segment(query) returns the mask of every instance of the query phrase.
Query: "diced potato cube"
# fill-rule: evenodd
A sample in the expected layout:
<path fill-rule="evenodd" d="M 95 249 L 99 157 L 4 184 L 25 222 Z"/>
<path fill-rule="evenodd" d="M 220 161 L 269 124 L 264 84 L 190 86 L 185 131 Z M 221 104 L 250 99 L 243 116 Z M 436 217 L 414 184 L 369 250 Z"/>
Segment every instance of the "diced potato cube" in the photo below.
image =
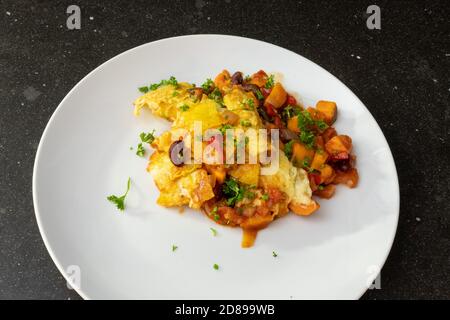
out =
<path fill-rule="evenodd" d="M 337 107 L 335 102 L 329 101 L 318 101 L 316 105 L 316 109 L 326 116 L 324 120 L 328 125 L 332 125 L 335 121 L 337 116 Z"/>
<path fill-rule="evenodd" d="M 272 90 L 269 95 L 266 99 L 265 101 L 265 105 L 269 104 L 275 108 L 280 108 L 285 102 L 287 98 L 287 93 L 283 87 L 280 83 L 276 83 L 272 89 Z"/>

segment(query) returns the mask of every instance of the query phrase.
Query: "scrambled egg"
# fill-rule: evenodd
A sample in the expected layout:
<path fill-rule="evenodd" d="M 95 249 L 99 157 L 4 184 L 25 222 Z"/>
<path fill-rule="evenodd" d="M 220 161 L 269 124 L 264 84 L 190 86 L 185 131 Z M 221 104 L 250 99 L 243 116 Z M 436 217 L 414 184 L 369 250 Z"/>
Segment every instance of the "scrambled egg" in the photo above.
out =
<path fill-rule="evenodd" d="M 179 168 L 170 161 L 169 148 L 173 142 L 172 136 L 176 129 L 184 129 L 192 133 L 196 121 L 201 122 L 203 134 L 206 129 L 218 128 L 227 123 L 227 118 L 221 114 L 226 110 L 238 116 L 238 120 L 233 127 L 245 130 L 249 128 L 259 129 L 264 127 L 256 109 L 258 101 L 252 93 L 233 87 L 224 94 L 223 101 L 225 107 L 204 95 L 199 99 L 193 99 L 188 90 L 193 86 L 184 82 L 177 85 L 165 85 L 147 93 L 134 102 L 136 116 L 142 108 L 148 108 L 156 115 L 164 118 L 173 122 L 170 130 L 165 132 L 153 141 L 152 146 L 155 150 L 151 157 L 147 169 L 151 174 L 160 193 L 157 203 L 167 207 L 188 205 L 193 208 L 200 208 L 204 202 L 214 197 L 213 189 L 215 181 L 202 164 L 185 164 Z M 286 197 L 283 203 L 277 204 L 273 210 L 282 214 L 288 211 L 287 207 L 291 203 L 302 206 L 307 206 L 314 202 L 311 198 L 312 192 L 310 187 L 307 173 L 302 169 L 295 168 L 282 151 L 280 154 L 279 168 L 275 174 L 269 176 L 260 174 L 261 164 L 248 164 L 232 165 L 227 169 L 228 174 L 244 184 L 258 187 L 264 190 L 277 189 L 283 192 Z"/>
<path fill-rule="evenodd" d="M 190 96 L 187 89 L 192 88 L 192 85 L 187 83 L 179 83 L 177 88 L 173 85 L 164 85 L 155 90 L 149 92 L 135 100 L 134 103 L 135 108 L 134 111 L 135 115 L 139 115 L 141 109 L 147 107 L 156 115 L 171 121 L 175 120 L 179 109 L 181 106 L 191 101 Z"/>

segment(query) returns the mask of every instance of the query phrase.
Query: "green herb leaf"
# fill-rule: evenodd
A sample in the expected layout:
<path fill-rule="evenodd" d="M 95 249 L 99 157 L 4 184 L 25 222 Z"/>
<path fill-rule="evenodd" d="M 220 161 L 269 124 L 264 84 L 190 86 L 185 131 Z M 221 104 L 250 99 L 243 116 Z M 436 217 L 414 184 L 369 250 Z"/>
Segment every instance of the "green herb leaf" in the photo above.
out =
<path fill-rule="evenodd" d="M 175 77 L 172 76 L 168 79 L 170 80 L 163 80 L 159 83 L 151 84 L 148 89 L 151 91 L 153 91 L 157 89 L 162 86 L 167 85 L 171 85 L 177 88 L 178 86 L 178 82 Z"/>
<path fill-rule="evenodd" d="M 174 245 L 172 245 L 172 252 L 176 251 L 178 248 L 178 246 Z"/>
<path fill-rule="evenodd" d="M 180 106 L 179 109 L 184 112 L 188 110 L 189 108 L 190 107 L 186 104 L 184 104 Z"/>
<path fill-rule="evenodd" d="M 130 188 L 131 180 L 132 179 L 128 178 L 126 191 L 124 195 L 117 197 L 119 196 L 112 195 L 108 196 L 107 199 L 108 200 L 116 205 L 117 208 L 121 211 L 123 211 L 125 207 L 125 203 L 124 202 L 126 197 L 128 193 Z"/>
<path fill-rule="evenodd" d="M 274 250 L 272 253 L 273 257 L 277 257 L 278 255 Z"/>
<path fill-rule="evenodd" d="M 255 93 L 256 91 L 256 96 L 259 100 L 263 100 L 264 98 L 263 94 L 259 91 L 261 90 L 256 90 Z"/>
<path fill-rule="evenodd" d="M 214 86 L 214 82 L 210 79 L 208 78 L 201 86 L 204 91 L 206 92 L 210 92 Z"/>
<path fill-rule="evenodd" d="M 289 142 L 285 144 L 284 149 L 285 154 L 288 159 L 290 159 L 292 156 L 294 140 L 293 140 L 289 141 Z"/>
<path fill-rule="evenodd" d="M 226 134 L 226 132 L 227 129 L 231 129 L 234 127 L 230 126 L 232 125 L 226 124 L 224 125 L 223 125 L 218 129 L 221 133 L 224 138 Z"/>
<path fill-rule="evenodd" d="M 223 106 L 223 98 L 221 93 L 219 89 L 217 88 L 216 88 L 208 95 L 208 99 L 209 98 L 215 101 L 222 106 Z"/>
<path fill-rule="evenodd" d="M 152 144 L 155 139 L 155 135 L 154 137 L 155 131 L 154 129 L 152 132 L 146 133 L 143 132 L 140 134 L 140 138 L 143 143 L 145 143 Z"/>
<path fill-rule="evenodd" d="M 145 94 L 146 93 L 150 90 L 149 87 L 145 86 L 141 87 L 138 88 L 138 89 L 140 92 Z"/>
<path fill-rule="evenodd" d="M 323 185 L 319 185 L 318 188 L 318 190 L 322 191 L 324 188 L 324 186 Z"/>
<path fill-rule="evenodd" d="M 215 270 L 219 270 L 219 265 L 218 264 L 214 264 L 213 267 Z"/>
<path fill-rule="evenodd" d="M 269 200 L 269 195 L 267 194 L 263 194 L 261 197 L 261 199 L 265 201 Z"/>
<path fill-rule="evenodd" d="M 267 80 L 265 86 L 266 89 L 269 89 L 273 87 L 274 85 L 274 75 L 270 75 Z"/>
<path fill-rule="evenodd" d="M 251 127 L 251 122 L 248 120 L 241 120 L 240 123 L 242 126 L 247 127 Z"/>
<path fill-rule="evenodd" d="M 252 188 L 246 188 L 243 186 L 239 185 L 239 184 L 234 178 L 230 178 L 226 180 L 222 186 L 222 190 L 225 196 L 226 200 L 226 204 L 229 206 L 234 207 L 236 203 L 244 199 L 244 198 L 253 199 L 256 195 L 252 192 L 248 190 Z"/>
<path fill-rule="evenodd" d="M 139 143 L 137 147 L 136 155 L 141 156 L 139 157 L 143 157 L 145 154 L 145 150 L 142 144 L 143 143 Z"/>
<path fill-rule="evenodd" d="M 213 228 L 210 228 L 211 232 L 212 232 L 213 236 L 217 236 L 217 230 Z"/>

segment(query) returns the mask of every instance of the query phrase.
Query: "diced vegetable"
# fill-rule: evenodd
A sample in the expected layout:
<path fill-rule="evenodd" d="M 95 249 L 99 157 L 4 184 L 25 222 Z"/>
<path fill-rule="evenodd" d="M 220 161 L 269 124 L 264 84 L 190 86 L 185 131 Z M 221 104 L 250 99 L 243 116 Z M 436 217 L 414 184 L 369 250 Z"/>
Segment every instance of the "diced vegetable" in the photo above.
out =
<path fill-rule="evenodd" d="M 287 97 L 287 93 L 283 87 L 280 83 L 276 83 L 272 89 L 271 93 L 269 95 L 265 100 L 265 104 L 270 104 L 275 108 L 280 108 L 285 102 Z"/>
<path fill-rule="evenodd" d="M 221 90 L 222 92 L 224 87 L 229 86 L 231 82 L 231 78 L 230 74 L 227 70 L 223 70 L 222 72 L 217 75 L 214 81 L 215 86 Z"/>
<path fill-rule="evenodd" d="M 316 105 L 316 109 L 321 112 L 325 116 L 324 120 L 328 125 L 332 125 L 335 121 L 337 116 L 337 107 L 335 102 L 329 101 L 318 101 Z"/>
<path fill-rule="evenodd" d="M 325 115 L 321 112 L 318 110 L 311 107 L 309 107 L 305 110 L 311 115 L 311 117 L 314 121 L 318 121 L 323 120 L 325 119 Z"/>
<path fill-rule="evenodd" d="M 326 162 L 328 158 L 328 154 L 325 150 L 321 149 L 319 149 L 315 152 L 313 160 L 311 164 L 311 168 L 319 171 Z"/>
<path fill-rule="evenodd" d="M 240 182 L 244 184 L 251 185 L 258 185 L 259 179 L 260 169 L 260 165 L 258 164 L 242 164 L 240 165 L 239 165 L 234 169 L 230 171 L 229 172 L 230 175 L 235 178 Z"/>
<path fill-rule="evenodd" d="M 287 123 L 288 129 L 296 133 L 300 133 L 300 130 L 298 126 L 298 116 L 293 116 L 295 117 L 290 118 Z"/>
<path fill-rule="evenodd" d="M 288 94 L 287 97 L 286 101 L 286 105 L 295 106 L 297 105 L 297 100 L 295 99 L 296 98 Z"/>
<path fill-rule="evenodd" d="M 352 148 L 352 140 L 349 136 L 345 135 L 339 135 L 332 138 L 327 142 L 326 141 L 325 147 L 326 151 L 330 154 L 331 158 L 336 159 L 347 159 L 349 156 L 350 152 Z"/>
<path fill-rule="evenodd" d="M 264 87 L 266 83 L 268 77 L 266 73 L 262 70 L 261 70 L 256 73 L 252 75 L 250 82 L 252 84 L 254 84 L 260 87 Z"/>
<path fill-rule="evenodd" d="M 312 149 L 307 148 L 303 143 L 299 142 L 294 142 L 292 149 L 292 160 L 294 164 L 298 166 L 302 166 L 305 161 L 309 163 L 310 163 L 314 156 L 315 151 Z"/>
<path fill-rule="evenodd" d="M 320 170 L 320 174 L 321 178 L 320 183 L 323 184 L 329 184 L 334 181 L 335 175 L 335 171 L 330 165 L 326 164 L 322 166 L 322 167 Z"/>
<path fill-rule="evenodd" d="M 326 143 L 332 138 L 337 135 L 337 133 L 335 129 L 331 127 L 329 127 L 322 133 L 322 137 L 324 141 L 324 143 Z"/>
<path fill-rule="evenodd" d="M 222 165 L 205 165 L 206 170 L 213 176 L 215 177 L 216 181 L 217 182 L 221 184 L 224 182 L 226 175 L 226 170 L 224 166 Z"/>
<path fill-rule="evenodd" d="M 347 172 L 343 172 L 339 171 L 337 172 L 335 178 L 334 176 L 333 183 L 336 184 L 344 184 L 351 188 L 355 188 L 358 183 L 359 177 L 357 170 L 354 168 L 350 168 Z"/>
<path fill-rule="evenodd" d="M 335 192 L 336 186 L 332 184 L 331 184 L 321 188 L 320 188 L 314 192 L 314 195 L 318 196 L 321 198 L 329 199 L 333 196 Z"/>
<path fill-rule="evenodd" d="M 263 216 L 257 215 L 253 215 L 255 216 L 250 217 L 246 220 L 240 225 L 243 229 L 250 229 L 257 230 L 265 228 L 274 218 L 273 215 L 267 215 Z"/>
<path fill-rule="evenodd" d="M 312 214 L 315 211 L 320 208 L 320 206 L 317 202 L 313 201 L 308 205 L 303 205 L 292 203 L 289 206 L 290 209 L 296 214 L 302 216 L 308 216 Z"/>

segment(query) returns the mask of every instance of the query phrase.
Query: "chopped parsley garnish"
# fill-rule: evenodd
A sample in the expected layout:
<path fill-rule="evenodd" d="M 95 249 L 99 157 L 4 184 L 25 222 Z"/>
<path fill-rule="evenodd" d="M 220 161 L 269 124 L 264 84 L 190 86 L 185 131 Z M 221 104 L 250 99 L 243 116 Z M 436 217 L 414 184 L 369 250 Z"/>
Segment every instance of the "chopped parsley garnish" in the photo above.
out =
<path fill-rule="evenodd" d="M 179 95 L 179 92 L 178 91 L 174 91 L 172 94 L 172 97 L 175 97 Z"/>
<path fill-rule="evenodd" d="M 143 157 L 145 154 L 145 150 L 142 144 L 143 143 L 139 143 L 137 147 L 136 155 L 141 156 L 139 157 Z"/>
<path fill-rule="evenodd" d="M 256 96 L 259 100 L 263 100 L 264 98 L 263 94 L 259 91 L 261 90 L 257 90 L 255 91 L 256 95 Z"/>
<path fill-rule="evenodd" d="M 317 122 L 316 120 L 316 126 L 320 129 L 318 130 L 323 131 L 328 128 L 328 125 L 322 120 L 318 120 Z"/>
<path fill-rule="evenodd" d="M 208 99 L 209 98 L 215 101 L 221 105 L 223 105 L 223 98 L 221 93 L 219 89 L 217 88 L 216 88 L 208 95 Z"/>
<path fill-rule="evenodd" d="M 273 257 L 277 257 L 278 255 L 274 250 L 272 253 Z"/>
<path fill-rule="evenodd" d="M 224 136 L 225 138 L 226 130 L 228 129 L 232 129 L 233 127 L 231 125 L 227 124 L 223 125 L 218 129 L 221 133 L 223 137 Z"/>
<path fill-rule="evenodd" d="M 251 76 L 249 75 L 247 75 L 244 77 L 244 81 L 248 82 L 249 81 L 251 80 Z"/>
<path fill-rule="evenodd" d="M 178 248 L 178 246 L 174 245 L 172 245 L 172 252 L 176 251 Z"/>
<path fill-rule="evenodd" d="M 288 105 L 283 109 L 282 114 L 283 119 L 287 122 L 288 120 L 296 115 L 298 115 L 301 111 L 299 108 L 291 105 Z"/>
<path fill-rule="evenodd" d="M 152 132 L 146 133 L 142 132 L 140 135 L 140 138 L 143 143 L 147 143 L 152 144 L 155 139 L 155 135 L 154 137 L 155 131 L 154 129 Z"/>
<path fill-rule="evenodd" d="M 249 127 L 251 126 L 251 122 L 248 120 L 242 120 L 241 119 L 240 124 L 245 127 Z"/>
<path fill-rule="evenodd" d="M 245 100 L 244 100 L 243 104 L 242 102 L 244 108 L 253 109 L 254 109 L 255 105 L 254 104 L 254 100 L 250 98 Z"/>
<path fill-rule="evenodd" d="M 213 228 L 210 228 L 211 231 L 214 237 L 215 236 L 217 235 L 217 230 Z"/>
<path fill-rule="evenodd" d="M 215 270 L 219 270 L 219 265 L 218 264 L 214 264 L 213 267 Z"/>
<path fill-rule="evenodd" d="M 188 110 L 189 108 L 190 107 L 186 104 L 184 104 L 180 106 L 179 109 L 184 112 Z"/>
<path fill-rule="evenodd" d="M 216 205 L 211 212 L 213 213 L 211 214 L 217 214 L 218 208 Z"/>
<path fill-rule="evenodd" d="M 314 134 L 310 131 L 304 130 L 305 131 L 301 131 L 299 136 L 301 141 L 310 149 L 311 149 L 314 147 L 315 143 L 315 138 Z"/>
<path fill-rule="evenodd" d="M 215 213 L 213 217 L 215 221 L 218 221 L 220 219 L 220 215 L 216 213 L 216 215 Z"/>
<path fill-rule="evenodd" d="M 318 188 L 318 190 L 322 191 L 324 188 L 324 186 L 323 185 L 319 185 Z"/>
<path fill-rule="evenodd" d="M 148 87 L 146 92 L 155 90 L 162 86 L 167 85 L 171 85 L 177 88 L 178 86 L 178 82 L 175 77 L 172 76 L 168 79 L 170 80 L 162 80 L 162 81 L 158 83 L 152 84 Z M 140 90 L 145 87 L 142 87 L 138 89 L 142 92 L 144 92 Z"/>
<path fill-rule="evenodd" d="M 204 91 L 206 92 L 210 92 L 214 86 L 214 82 L 210 79 L 208 78 L 201 86 Z"/>
<path fill-rule="evenodd" d="M 289 142 L 285 144 L 284 149 L 284 150 L 286 157 L 290 159 L 292 155 L 293 149 L 294 140 L 290 140 Z"/>
<path fill-rule="evenodd" d="M 265 201 L 269 200 L 269 195 L 267 194 L 263 194 L 261 197 L 261 199 Z"/>
<path fill-rule="evenodd" d="M 315 124 L 322 127 L 327 124 L 318 121 L 314 121 L 311 116 L 311 114 L 307 111 L 302 111 L 297 114 L 297 119 L 298 127 L 300 130 L 300 136 L 299 134 L 300 139 L 307 147 L 311 149 L 314 147 L 315 143 L 315 137 L 311 129 Z"/>
<path fill-rule="evenodd" d="M 252 199 L 256 196 L 255 195 L 254 193 L 249 191 L 248 189 L 243 186 L 239 185 L 239 184 L 234 178 L 230 178 L 226 180 L 225 181 L 222 187 L 222 190 L 225 196 L 226 200 L 226 204 L 229 206 L 234 207 L 236 203 L 246 198 Z"/>
<path fill-rule="evenodd" d="M 303 161 L 302 163 L 303 167 L 309 167 L 310 163 L 310 160 L 307 156 Z"/>
<path fill-rule="evenodd" d="M 270 75 L 267 80 L 265 86 L 266 89 L 269 89 L 273 87 L 274 85 L 274 75 Z"/>
<path fill-rule="evenodd" d="M 146 93 L 149 91 L 149 87 L 145 86 L 141 87 L 138 88 L 138 89 L 140 92 L 145 94 Z"/>
<path fill-rule="evenodd" d="M 131 180 L 129 177 L 127 183 L 127 188 L 125 194 L 119 197 L 114 195 L 111 195 L 107 197 L 107 201 L 108 200 L 116 205 L 117 208 L 121 211 L 123 211 L 125 207 L 124 201 L 128 193 L 130 188 Z"/>

